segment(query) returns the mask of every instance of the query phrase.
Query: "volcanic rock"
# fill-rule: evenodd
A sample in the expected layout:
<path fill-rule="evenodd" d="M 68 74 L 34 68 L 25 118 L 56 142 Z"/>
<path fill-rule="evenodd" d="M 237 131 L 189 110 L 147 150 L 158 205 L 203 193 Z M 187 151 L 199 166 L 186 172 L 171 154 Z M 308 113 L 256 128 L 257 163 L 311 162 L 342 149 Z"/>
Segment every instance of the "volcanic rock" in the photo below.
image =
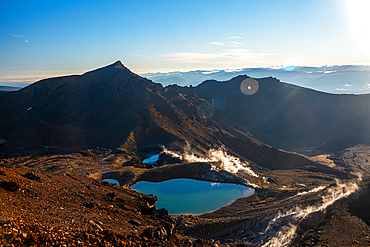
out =
<path fill-rule="evenodd" d="M 31 172 L 28 172 L 22 176 L 24 177 L 34 181 L 41 182 L 41 180 L 39 176 L 35 175 L 35 173 Z"/>
<path fill-rule="evenodd" d="M 90 209 L 96 206 L 97 204 L 93 202 L 88 202 L 90 203 L 84 203 L 83 206 Z"/>
<path fill-rule="evenodd" d="M 142 236 L 143 236 L 150 239 L 157 240 L 155 239 L 163 240 L 167 238 L 167 233 L 164 227 L 162 226 L 152 227 L 154 226 L 150 226 L 144 230 L 142 234 Z"/>
<path fill-rule="evenodd" d="M 175 157 L 170 155 L 166 153 L 161 153 L 156 163 L 156 166 L 160 166 L 168 164 L 180 163 L 184 162 L 178 157 Z"/>
<path fill-rule="evenodd" d="M 13 181 L 0 181 L 0 188 L 13 192 L 16 191 L 20 189 L 20 187 L 18 183 Z"/>
<path fill-rule="evenodd" d="M 140 226 L 141 224 L 141 222 L 136 219 L 130 219 L 128 223 L 129 223 L 136 226 Z"/>
<path fill-rule="evenodd" d="M 107 194 L 107 198 L 110 200 L 114 201 L 115 200 L 117 196 L 116 193 L 112 192 L 111 192 Z"/>
<path fill-rule="evenodd" d="M 141 168 L 152 168 L 152 165 L 148 164 L 146 164 L 140 161 L 138 158 L 135 157 L 133 158 L 129 161 L 123 164 L 123 166 L 131 166 Z"/>
<path fill-rule="evenodd" d="M 168 238 L 167 229 L 169 233 L 173 226 L 167 226 L 166 222 L 173 223 L 172 216 L 161 216 L 153 207 L 151 215 L 140 214 L 140 224 L 134 225 L 128 222 L 132 219 L 138 219 L 138 208 L 147 206 L 148 200 L 152 197 L 118 186 L 105 186 L 102 181 L 86 177 L 73 175 L 69 176 L 54 173 L 50 174 L 35 172 L 36 176 L 40 177 L 42 183 L 24 177 L 24 170 L 2 168 L 7 174 L 8 181 L 0 181 L 0 203 L 1 207 L 0 222 L 0 246 L 73 246 L 79 243 L 83 246 L 124 246 L 130 244 L 134 246 L 183 246 L 176 240 L 186 238 L 191 240 L 195 238 L 172 231 L 173 238 Z M 130 209 L 121 206 L 119 200 L 112 201 L 103 196 L 110 193 L 115 194 L 118 198 L 122 198 Z M 141 237 L 145 228 L 159 225 L 149 234 L 153 239 Z M 92 201 L 101 205 L 99 207 L 87 208 L 78 201 Z M 3 185 L 7 188 L 22 187 L 20 191 L 13 193 L 3 190 Z M 31 191 L 37 193 L 37 197 L 32 196 Z M 80 191 L 80 195 L 76 195 L 75 191 Z"/>

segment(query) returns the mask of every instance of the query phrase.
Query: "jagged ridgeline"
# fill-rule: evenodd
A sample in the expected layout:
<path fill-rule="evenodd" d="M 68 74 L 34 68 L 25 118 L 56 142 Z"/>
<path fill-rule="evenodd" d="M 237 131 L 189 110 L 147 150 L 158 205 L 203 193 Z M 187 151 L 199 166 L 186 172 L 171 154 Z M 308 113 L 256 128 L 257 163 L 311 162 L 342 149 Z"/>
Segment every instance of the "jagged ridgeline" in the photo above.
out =
<path fill-rule="evenodd" d="M 1 124 L 0 137 L 8 142 L 19 142 L 25 147 L 78 145 L 99 146 L 115 149 L 120 148 L 135 150 L 150 146 L 167 145 L 187 141 L 199 148 L 207 150 L 210 144 L 220 145 L 219 130 L 243 139 L 250 139 L 250 134 L 267 144 L 287 150 L 302 151 L 318 148 L 336 150 L 358 143 L 365 142 L 369 139 L 370 95 L 332 95 L 283 83 L 273 78 L 257 79 L 258 89 L 253 95 L 242 94 L 241 85 L 249 76 L 238 76 L 228 81 L 205 81 L 195 88 L 172 85 L 165 88 L 161 85 L 134 74 L 119 62 L 81 75 L 67 76 L 42 80 L 18 91 L 0 94 L 0 104 Z"/>
<path fill-rule="evenodd" d="M 173 150 L 180 149 L 187 143 L 201 152 L 224 146 L 228 150 L 261 165 L 269 167 L 295 167 L 296 163 L 305 164 L 311 163 L 302 157 L 272 148 L 256 140 L 252 135 L 261 141 L 279 148 L 293 149 L 318 147 L 324 143 L 330 144 L 339 139 L 355 141 L 361 141 L 369 136 L 369 126 L 370 114 L 368 110 L 369 99 L 368 95 L 357 96 L 349 95 L 331 95 L 282 83 L 273 78 L 267 78 L 254 80 L 258 85 L 244 85 L 245 81 L 251 79 L 247 76 L 239 76 L 224 82 L 206 81 L 196 87 L 181 87 L 174 85 L 166 87 L 134 74 L 119 61 L 114 64 L 79 75 L 67 76 L 47 79 L 36 82 L 18 91 L 0 94 L 0 135 L 2 148 L 9 150 L 17 149 L 52 148 L 76 146 L 83 148 L 94 148 L 98 147 L 129 152 L 134 152 L 150 147 L 165 146 Z M 243 92 L 243 84 L 248 92 L 253 86 L 253 94 Z"/>
<path fill-rule="evenodd" d="M 370 117 L 367 107 L 369 96 L 331 95 L 288 85 L 272 78 L 256 79 L 257 89 L 253 94 L 245 94 L 241 88 L 248 76 L 239 76 L 224 82 L 206 81 L 196 87 L 163 86 L 141 77 L 133 73 L 118 61 L 111 65 L 79 75 L 52 78 L 39 81 L 19 91 L 0 94 L 0 136 L 3 148 L 8 150 L 78 146 L 85 148 L 103 147 L 108 149 L 132 152 L 150 147 L 165 146 L 171 149 L 180 149 L 187 143 L 202 152 L 222 146 L 237 154 L 264 166 L 281 167 L 293 167 L 298 163 L 306 164 L 310 162 L 301 157 L 274 149 L 255 140 L 252 135 L 265 142 L 279 148 L 300 147 L 309 148 L 340 138 L 354 141 L 368 137 L 367 121 Z M 251 85 L 246 85 L 246 90 L 250 89 Z M 355 113 L 348 109 L 358 109 Z"/>
<path fill-rule="evenodd" d="M 191 89 L 186 96 L 174 90 L 166 89 L 161 85 L 136 75 L 123 66 L 121 62 L 117 62 L 111 65 L 80 75 L 52 78 L 39 81 L 17 92 L 0 95 L 1 113 L 1 137 L 10 145 L 15 142 L 20 146 L 29 148 L 40 147 L 82 145 L 93 147 L 99 146 L 114 149 L 138 150 L 149 146 L 167 145 L 174 142 L 185 143 L 185 140 L 196 146 L 205 148 L 210 144 L 218 141 L 214 130 L 205 126 L 197 119 L 196 106 L 204 100 L 196 97 Z M 170 98 L 176 98 L 179 106 L 174 105 Z"/>

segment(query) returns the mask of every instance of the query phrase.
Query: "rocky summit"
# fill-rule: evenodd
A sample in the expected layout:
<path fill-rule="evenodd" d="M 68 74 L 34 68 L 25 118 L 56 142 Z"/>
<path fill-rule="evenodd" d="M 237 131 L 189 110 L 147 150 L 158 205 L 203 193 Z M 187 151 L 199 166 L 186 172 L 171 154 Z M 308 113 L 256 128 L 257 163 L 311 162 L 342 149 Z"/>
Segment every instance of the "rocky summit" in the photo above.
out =
<path fill-rule="evenodd" d="M 7 91 L 0 94 L 0 246 L 248 246 L 363 246 L 370 242 L 368 198 L 369 186 L 369 95 L 333 95 L 291 85 L 270 77 L 257 79 L 242 75 L 227 81 L 207 80 L 196 87 L 164 86 L 134 74 L 119 61 L 110 65 L 79 75 L 66 76 L 41 80 L 17 91 Z M 252 196 L 241 198 L 218 210 L 200 215 L 169 216 L 167 210 L 156 208 L 156 197 L 135 192 L 129 187 L 139 181 L 159 182 L 176 178 L 189 178 L 217 183 L 221 182 L 239 184 L 254 188 L 255 192 Z M 106 179 L 116 179 L 121 186 L 102 181 Z M 157 154 L 159 160 L 143 161 Z"/>

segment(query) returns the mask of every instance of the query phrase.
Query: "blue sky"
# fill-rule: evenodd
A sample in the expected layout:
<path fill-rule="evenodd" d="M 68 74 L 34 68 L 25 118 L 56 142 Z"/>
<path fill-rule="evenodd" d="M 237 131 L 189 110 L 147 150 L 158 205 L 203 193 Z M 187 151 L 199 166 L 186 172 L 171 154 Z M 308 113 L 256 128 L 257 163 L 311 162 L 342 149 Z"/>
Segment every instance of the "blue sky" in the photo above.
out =
<path fill-rule="evenodd" d="M 366 1 L 355 0 L 259 1 L 200 1 L 79 1 L 75 0 L 51 1 L 16 1 L 2 0 L 0 6 L 0 84 L 7 85 L 18 82 L 31 82 L 42 78 L 60 75 L 79 74 L 121 60 L 123 64 L 136 73 L 163 71 L 236 68 L 268 66 L 281 66 L 287 58 L 294 58 L 299 65 L 348 64 L 357 63 L 362 64 L 370 62 L 369 16 L 370 6 Z"/>

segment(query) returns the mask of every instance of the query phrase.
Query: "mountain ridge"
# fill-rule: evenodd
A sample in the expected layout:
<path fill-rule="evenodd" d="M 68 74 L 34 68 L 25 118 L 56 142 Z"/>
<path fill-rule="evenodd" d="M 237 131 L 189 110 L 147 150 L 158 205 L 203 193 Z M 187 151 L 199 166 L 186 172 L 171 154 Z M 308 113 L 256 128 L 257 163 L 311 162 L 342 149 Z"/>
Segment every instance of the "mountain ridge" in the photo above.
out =
<path fill-rule="evenodd" d="M 194 144 L 199 143 L 198 136 L 202 136 L 196 129 L 205 129 L 205 123 L 216 129 L 220 129 L 243 139 L 250 139 L 252 134 L 258 140 L 273 146 L 287 150 L 302 150 L 321 146 L 323 143 L 345 138 L 360 139 L 367 139 L 370 134 L 370 130 L 366 129 L 366 122 L 370 120 L 370 116 L 367 112 L 370 96 L 332 95 L 281 82 L 273 77 L 255 79 L 261 85 L 255 95 L 244 95 L 240 89 L 241 82 L 251 77 L 244 75 L 240 75 L 227 81 L 207 80 L 195 87 L 163 86 L 134 74 L 119 61 L 114 63 L 79 75 L 75 75 L 45 79 L 37 82 L 16 92 L 2 94 L 2 107 L 0 111 L 4 123 L 13 120 L 13 124 L 8 124 L 8 130 L 14 124 L 25 132 L 24 135 L 33 140 L 33 145 L 58 146 L 52 139 L 65 140 L 70 146 L 74 142 L 82 144 L 88 143 L 97 146 L 106 146 L 110 148 L 136 146 L 133 141 L 134 129 L 141 138 L 149 145 L 165 145 L 169 143 L 155 143 L 159 137 L 151 138 L 154 133 L 148 135 L 148 129 L 159 131 L 175 142 L 186 139 L 176 125 L 182 122 L 187 126 L 193 126 L 191 133 Z M 39 132 L 45 128 L 56 129 L 47 140 L 43 140 L 42 133 L 33 133 L 28 127 L 38 126 Z M 217 96 L 224 100 L 225 108 L 218 111 L 208 107 Z M 210 119 L 201 120 L 199 115 L 205 110 L 210 110 Z M 118 138 L 109 130 L 126 132 Z M 207 135 L 202 137 L 208 140 L 216 139 L 208 130 Z M 128 126 L 123 124 L 124 129 L 117 129 L 119 124 L 127 122 Z M 104 138 L 100 132 L 106 132 L 111 138 Z M 78 134 L 88 140 L 76 140 Z M 165 121 L 157 116 L 167 116 Z M 95 137 L 89 133 L 93 131 L 97 133 Z M 143 128 L 135 123 L 142 122 Z M 135 121 L 126 121 L 133 117 Z M 165 122 L 173 123 L 166 126 Z M 202 150 L 207 146 L 203 143 Z M 357 112 L 350 111 L 357 108 Z M 353 123 L 353 119 L 359 120 Z"/>
<path fill-rule="evenodd" d="M 106 148 L 129 154 L 133 154 L 140 150 L 150 147 L 165 146 L 173 150 L 182 151 L 183 147 L 190 144 L 194 150 L 203 153 L 207 153 L 209 149 L 223 146 L 232 154 L 241 144 L 245 150 L 240 150 L 235 153 L 259 165 L 274 167 L 304 166 L 313 162 L 300 156 L 285 153 L 256 141 L 245 133 L 243 135 L 244 140 L 237 140 L 230 128 L 220 128 L 214 119 L 202 119 L 199 114 L 199 105 L 208 103 L 205 99 L 198 97 L 194 92 L 194 88 L 166 87 L 136 75 L 124 67 L 119 61 L 111 65 L 79 75 L 45 79 L 17 92 L 0 95 L 0 123 L 2 127 L 0 131 L 0 137 L 6 141 L 1 147 L 7 150 L 31 150 L 37 148 L 59 148 L 73 146 L 79 146 L 85 148 Z"/>
<path fill-rule="evenodd" d="M 249 78 L 248 76 L 239 76 L 225 82 L 206 81 L 194 88 L 194 93 L 210 102 L 219 96 L 224 100 L 226 105 L 221 115 L 217 110 L 214 118 L 223 127 L 227 121 L 240 130 L 251 133 L 259 140 L 273 146 L 287 150 L 292 150 L 304 152 L 304 150 L 322 146 L 324 142 L 335 142 L 335 139 L 351 138 L 359 142 L 369 140 L 370 134 L 367 124 L 370 119 L 369 109 L 370 105 L 370 95 L 335 95 L 308 89 L 282 82 L 272 77 L 256 79 L 259 85 L 258 91 L 252 95 L 244 95 L 240 88 L 242 81 Z"/>

